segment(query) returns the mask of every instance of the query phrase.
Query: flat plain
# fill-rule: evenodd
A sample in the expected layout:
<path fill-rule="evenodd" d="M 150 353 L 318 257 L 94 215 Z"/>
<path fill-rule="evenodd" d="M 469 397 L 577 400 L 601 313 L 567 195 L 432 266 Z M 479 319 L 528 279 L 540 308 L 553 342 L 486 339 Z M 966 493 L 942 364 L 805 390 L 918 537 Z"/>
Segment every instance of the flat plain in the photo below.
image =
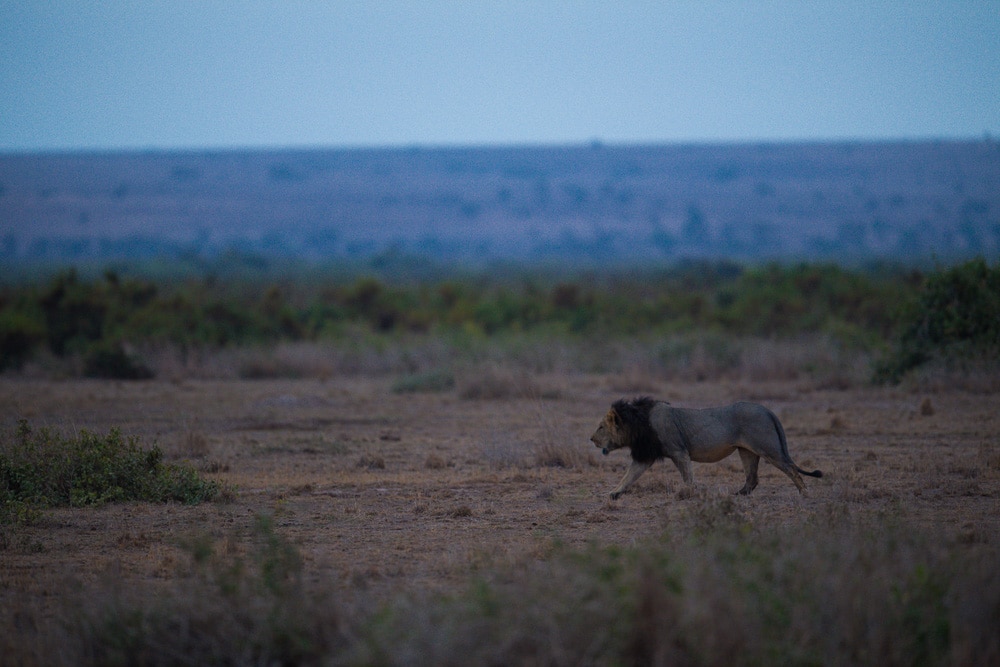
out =
<path fill-rule="evenodd" d="M 1000 416 L 996 394 L 862 387 L 840 390 L 818 388 L 806 382 L 645 382 L 638 392 L 611 375 L 557 375 L 508 377 L 510 391 L 498 398 L 471 398 L 459 390 L 399 393 L 390 377 L 335 377 L 324 380 L 159 381 L 127 382 L 9 378 L 0 380 L 2 427 L 11 433 L 18 419 L 68 435 L 83 429 L 102 434 L 114 426 L 148 446 L 159 445 L 169 460 L 185 460 L 229 489 L 226 500 L 197 505 L 130 503 L 91 508 L 46 510 L 39 521 L 7 531 L 0 555 L 0 607 L 56 608 L 68 590 L 85 590 L 111 575 L 126 586 L 153 591 L 189 572 L 192 543 L 206 539 L 238 549 L 260 516 L 270 516 L 276 531 L 300 551 L 306 578 L 332 586 L 344 596 L 379 600 L 408 591 L 450 591 L 480 572 L 532 566 L 559 549 L 634 543 L 665 531 L 694 531 L 704 499 L 720 499 L 749 524 L 780 523 L 846 511 L 872 517 L 899 515 L 948 541 L 995 544 L 1000 540 Z M 657 463 L 620 501 L 607 499 L 627 466 L 627 453 L 600 456 L 588 438 L 614 398 L 647 393 L 681 406 L 700 407 L 750 399 L 772 408 L 785 425 L 792 457 L 801 468 L 823 470 L 823 479 L 807 478 L 803 496 L 780 472 L 762 462 L 760 485 L 750 497 L 731 497 L 744 481 L 736 455 L 716 464 L 695 464 L 695 489 L 685 488 L 672 464 Z"/>

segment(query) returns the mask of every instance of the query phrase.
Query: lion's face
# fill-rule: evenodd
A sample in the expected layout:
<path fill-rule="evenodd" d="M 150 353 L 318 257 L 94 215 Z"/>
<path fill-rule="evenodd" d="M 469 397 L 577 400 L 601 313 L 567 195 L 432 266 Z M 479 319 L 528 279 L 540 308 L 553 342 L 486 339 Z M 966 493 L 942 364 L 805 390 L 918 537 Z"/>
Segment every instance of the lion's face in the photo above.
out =
<path fill-rule="evenodd" d="M 623 439 L 621 436 L 621 423 L 619 415 L 612 409 L 607 413 L 594 433 L 591 437 L 591 441 L 606 455 L 612 451 L 623 447 Z"/>

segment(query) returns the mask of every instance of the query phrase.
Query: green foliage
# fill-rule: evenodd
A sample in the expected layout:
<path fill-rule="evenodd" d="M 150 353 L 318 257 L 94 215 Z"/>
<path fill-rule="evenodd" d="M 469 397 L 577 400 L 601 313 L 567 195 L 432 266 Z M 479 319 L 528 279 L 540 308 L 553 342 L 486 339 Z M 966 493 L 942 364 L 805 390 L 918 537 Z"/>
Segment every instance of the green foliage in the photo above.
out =
<path fill-rule="evenodd" d="M 134 437 L 126 438 L 115 428 L 104 437 L 83 430 L 74 438 L 60 437 L 47 429 L 33 430 L 25 420 L 20 420 L 15 436 L 0 443 L 0 522 L 16 522 L 26 508 L 66 506 L 79 507 L 134 500 L 158 502 L 173 501 L 194 504 L 213 499 L 219 492 L 218 484 L 202 479 L 192 468 L 164 463 L 159 448 L 143 449 Z"/>
<path fill-rule="evenodd" d="M 900 334 L 893 350 L 876 368 L 875 379 L 880 382 L 896 383 L 909 371 L 932 360 L 994 362 L 1000 359 L 1000 265 L 989 267 L 983 259 L 977 259 L 929 275 L 915 300 L 903 310 L 900 320 Z"/>
<path fill-rule="evenodd" d="M 830 330 L 837 323 L 846 323 L 871 334 L 882 334 L 892 325 L 892 319 L 885 306 L 906 288 L 897 281 L 885 282 L 831 265 L 800 265 L 789 267 L 770 265 L 748 271 L 739 277 L 730 290 L 720 291 L 717 300 L 720 321 L 731 331 L 769 336 Z"/>
<path fill-rule="evenodd" d="M 35 317 L 17 308 L 0 309 L 0 371 L 9 368 L 19 368 L 27 360 L 34 349 L 45 341 L 45 325 Z"/>
<path fill-rule="evenodd" d="M 57 276 L 49 287 L 42 292 L 38 301 L 45 318 L 48 344 L 51 350 L 59 356 L 73 351 L 101 338 L 109 308 L 106 291 L 103 285 L 80 282 L 75 271 L 71 270 Z"/>
<path fill-rule="evenodd" d="M 237 346 L 266 346 L 281 342 L 353 338 L 370 333 L 373 337 L 457 335 L 488 338 L 535 334 L 552 339 L 563 337 L 610 339 L 635 336 L 652 337 L 694 332 L 783 339 L 818 332 L 854 348 L 875 349 L 896 325 L 896 311 L 888 306 L 910 300 L 916 287 L 909 274 L 883 268 L 850 271 L 831 265 L 769 265 L 747 268 L 731 263 L 691 262 L 663 270 L 574 274 L 525 270 L 428 278 L 413 282 L 370 276 L 271 278 L 261 277 L 222 281 L 211 272 L 202 280 L 154 283 L 140 278 L 124 278 L 110 271 L 98 280 L 83 280 L 72 270 L 57 275 L 46 285 L 8 287 L 0 297 L 0 368 L 16 368 L 40 350 L 81 360 L 85 375 L 129 379 L 147 378 L 150 370 L 136 351 L 167 345 L 183 350 Z"/>
<path fill-rule="evenodd" d="M 122 344 L 109 341 L 103 339 L 92 344 L 84 356 L 84 368 L 83 372 L 86 377 L 99 378 L 136 380 L 153 378 L 153 372 L 140 361 L 126 351 Z"/>

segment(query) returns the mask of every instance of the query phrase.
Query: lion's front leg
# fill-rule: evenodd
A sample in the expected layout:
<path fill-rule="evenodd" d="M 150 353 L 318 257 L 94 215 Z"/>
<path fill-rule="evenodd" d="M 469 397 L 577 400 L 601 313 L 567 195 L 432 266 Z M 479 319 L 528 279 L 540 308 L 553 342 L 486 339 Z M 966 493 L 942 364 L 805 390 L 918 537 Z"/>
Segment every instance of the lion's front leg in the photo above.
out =
<path fill-rule="evenodd" d="M 690 486 L 694 484 L 690 455 L 684 450 L 668 455 L 675 465 L 680 473 L 684 483 Z"/>
<path fill-rule="evenodd" d="M 611 499 L 618 499 L 652 464 L 652 462 L 640 462 L 633 460 L 620 483 L 610 494 Z"/>

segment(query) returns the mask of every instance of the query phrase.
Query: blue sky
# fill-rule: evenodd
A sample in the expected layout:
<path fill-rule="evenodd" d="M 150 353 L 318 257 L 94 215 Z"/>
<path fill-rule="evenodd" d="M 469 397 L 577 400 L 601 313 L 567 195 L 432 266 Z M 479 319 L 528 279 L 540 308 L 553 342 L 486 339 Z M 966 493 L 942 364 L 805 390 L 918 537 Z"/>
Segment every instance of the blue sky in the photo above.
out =
<path fill-rule="evenodd" d="M 597 139 L 610 143 L 817 140 L 900 138 L 977 138 L 1000 131 L 1000 0 L 940 0 L 696 2 L 520 1 L 335 2 L 216 0 L 0 0 L 0 151 L 46 150 L 581 143 Z"/>

